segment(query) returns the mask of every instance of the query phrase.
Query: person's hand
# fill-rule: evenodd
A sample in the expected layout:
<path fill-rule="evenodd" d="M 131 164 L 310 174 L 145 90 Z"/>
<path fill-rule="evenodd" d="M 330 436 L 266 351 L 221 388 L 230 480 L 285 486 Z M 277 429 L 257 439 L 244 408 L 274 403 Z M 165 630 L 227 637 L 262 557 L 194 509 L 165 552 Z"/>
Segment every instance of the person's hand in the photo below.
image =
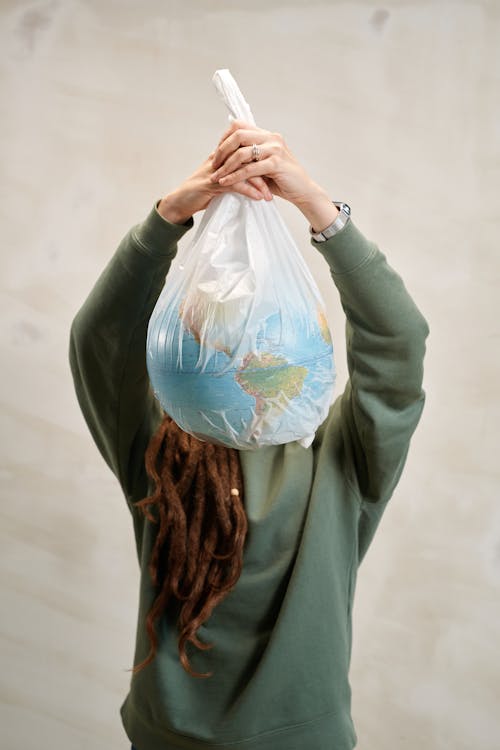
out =
<path fill-rule="evenodd" d="M 272 193 L 297 205 L 303 204 L 322 191 L 313 181 L 291 152 L 281 134 L 269 131 L 236 119 L 221 137 L 213 158 L 213 167 L 215 171 L 211 178 L 214 183 L 233 188 L 244 179 L 251 180 L 262 176 Z M 252 146 L 255 142 L 260 147 L 260 155 L 258 161 L 252 159 Z"/>
<path fill-rule="evenodd" d="M 340 211 L 331 201 L 326 191 L 313 181 L 290 150 L 281 134 L 266 130 L 240 120 L 234 120 L 222 137 L 215 151 L 213 162 L 214 173 L 211 178 L 214 183 L 233 189 L 242 179 L 251 180 L 262 178 L 268 186 L 272 193 L 293 203 L 309 221 L 315 232 L 320 232 L 332 223 Z M 252 146 L 255 142 L 260 147 L 260 155 L 258 161 L 253 161 Z"/>
<path fill-rule="evenodd" d="M 212 152 L 199 168 L 176 189 L 160 200 L 157 211 L 165 218 L 172 223 L 183 224 L 197 211 L 204 210 L 215 196 L 222 193 L 235 192 L 256 200 L 272 200 L 272 194 L 262 177 L 258 176 L 233 181 L 230 186 L 220 185 L 209 180 L 213 172 L 212 161 L 216 151 Z"/>

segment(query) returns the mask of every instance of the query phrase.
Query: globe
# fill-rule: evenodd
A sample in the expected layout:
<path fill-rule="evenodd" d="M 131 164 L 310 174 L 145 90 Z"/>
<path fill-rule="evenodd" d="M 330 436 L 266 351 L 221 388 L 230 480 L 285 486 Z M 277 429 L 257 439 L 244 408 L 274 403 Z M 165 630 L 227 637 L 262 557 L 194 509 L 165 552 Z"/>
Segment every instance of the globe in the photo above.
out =
<path fill-rule="evenodd" d="M 154 392 L 162 407 L 183 430 L 202 440 L 233 448 L 253 450 L 262 446 L 312 439 L 315 431 L 327 416 L 335 384 L 335 371 L 332 340 L 324 312 L 319 306 L 308 317 L 300 316 L 290 319 L 279 310 L 256 323 L 250 346 L 231 347 L 221 334 L 221 325 L 207 326 L 204 310 L 196 308 L 196 302 L 187 309 L 184 302 L 175 310 L 154 310 L 148 325 L 147 348 L 147 369 Z"/>

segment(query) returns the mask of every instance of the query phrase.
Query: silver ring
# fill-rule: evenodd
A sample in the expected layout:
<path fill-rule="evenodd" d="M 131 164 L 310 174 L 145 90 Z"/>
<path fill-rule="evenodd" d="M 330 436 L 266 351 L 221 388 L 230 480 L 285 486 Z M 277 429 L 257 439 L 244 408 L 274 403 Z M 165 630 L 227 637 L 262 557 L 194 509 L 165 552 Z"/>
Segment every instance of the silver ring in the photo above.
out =
<path fill-rule="evenodd" d="M 257 161 L 260 159 L 261 151 L 258 145 L 253 143 L 252 148 L 252 159 L 253 161 Z"/>

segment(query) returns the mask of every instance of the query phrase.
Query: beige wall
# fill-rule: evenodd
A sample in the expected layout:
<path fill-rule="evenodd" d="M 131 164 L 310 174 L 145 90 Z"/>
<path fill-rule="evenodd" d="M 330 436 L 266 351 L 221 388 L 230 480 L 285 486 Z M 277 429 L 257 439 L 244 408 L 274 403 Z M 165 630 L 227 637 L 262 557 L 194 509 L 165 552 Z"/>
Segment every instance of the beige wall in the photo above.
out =
<path fill-rule="evenodd" d="M 3 0 L 0 5 L 2 299 L 1 624 L 1 745 L 8 750 L 107 750 L 129 747 L 117 712 L 127 690 L 133 656 L 138 576 L 130 518 L 117 484 L 92 443 L 76 403 L 67 362 L 68 330 L 73 316 L 126 230 L 146 215 L 156 198 L 173 187 L 203 160 L 227 125 L 227 114 L 210 80 L 216 68 L 230 68 L 261 126 L 282 132 L 292 150 L 332 197 L 349 201 L 357 226 L 384 251 L 430 323 L 425 375 L 426 407 L 412 444 L 405 472 L 360 571 L 356 595 L 352 662 L 353 714 L 361 750 L 493 750 L 500 747 L 500 657 L 499 362 L 499 56 L 500 6 L 495 2 L 287 2 L 60 0 L 34 2 Z M 346 377 L 343 311 L 323 260 L 309 244 L 307 222 L 293 206 L 277 202 L 328 301 L 341 391 Z"/>

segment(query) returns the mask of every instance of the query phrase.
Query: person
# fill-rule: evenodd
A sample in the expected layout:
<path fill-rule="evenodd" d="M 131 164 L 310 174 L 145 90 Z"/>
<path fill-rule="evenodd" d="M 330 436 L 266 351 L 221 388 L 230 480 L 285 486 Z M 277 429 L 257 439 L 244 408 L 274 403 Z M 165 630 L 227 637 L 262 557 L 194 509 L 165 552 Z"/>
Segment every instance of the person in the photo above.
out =
<path fill-rule="evenodd" d="M 179 186 L 155 202 L 146 218 L 127 232 L 71 324 L 69 357 L 77 398 L 95 443 L 119 482 L 131 514 L 140 571 L 140 585 L 134 665 L 128 693 L 120 709 L 124 730 L 136 750 L 236 750 L 351 750 L 358 741 L 351 714 L 349 671 L 352 642 L 352 610 L 357 572 L 402 473 L 412 437 L 424 408 L 423 365 L 429 326 L 398 275 L 376 244 L 365 237 L 349 213 L 312 179 L 281 135 L 236 119 L 201 166 Z M 145 349 L 148 322 L 182 236 L 193 227 L 193 214 L 204 210 L 215 196 L 231 191 L 252 200 L 273 200 L 275 195 L 294 204 L 308 220 L 312 247 L 322 254 L 346 315 L 347 382 L 307 449 L 295 442 L 240 451 L 200 440 L 182 431 L 159 406 L 148 379 Z"/>

